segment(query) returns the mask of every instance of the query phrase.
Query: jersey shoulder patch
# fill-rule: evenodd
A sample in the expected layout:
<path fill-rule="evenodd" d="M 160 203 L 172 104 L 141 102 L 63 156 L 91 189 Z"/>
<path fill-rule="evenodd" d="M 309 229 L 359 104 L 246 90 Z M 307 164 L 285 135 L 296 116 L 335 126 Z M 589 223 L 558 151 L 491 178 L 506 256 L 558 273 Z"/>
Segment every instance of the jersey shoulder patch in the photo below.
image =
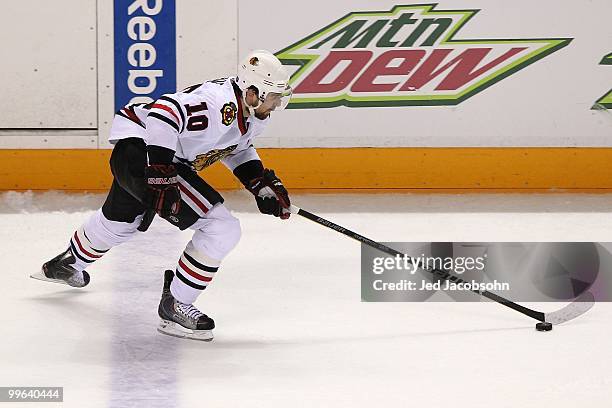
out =
<path fill-rule="evenodd" d="M 201 89 L 206 89 L 210 96 L 211 103 L 209 105 L 209 111 L 211 111 L 211 118 L 223 129 L 228 129 L 234 123 L 238 116 L 238 109 L 236 97 L 233 87 L 229 79 L 222 79 L 225 81 L 221 83 L 221 80 L 206 82 Z"/>
<path fill-rule="evenodd" d="M 220 111 L 222 124 L 226 126 L 230 126 L 236 118 L 237 114 L 237 105 L 233 102 L 226 102 L 222 107 Z"/>
<path fill-rule="evenodd" d="M 204 108 L 202 112 L 197 112 L 198 115 L 206 115 L 208 120 L 208 126 L 213 127 L 222 133 L 227 132 L 239 116 L 237 102 L 233 87 L 229 79 L 221 79 L 219 80 L 209 81 L 205 82 L 190 92 L 183 95 L 183 102 L 187 111 L 187 121 L 194 121 L 190 117 L 196 113 L 193 109 L 200 109 Z"/>

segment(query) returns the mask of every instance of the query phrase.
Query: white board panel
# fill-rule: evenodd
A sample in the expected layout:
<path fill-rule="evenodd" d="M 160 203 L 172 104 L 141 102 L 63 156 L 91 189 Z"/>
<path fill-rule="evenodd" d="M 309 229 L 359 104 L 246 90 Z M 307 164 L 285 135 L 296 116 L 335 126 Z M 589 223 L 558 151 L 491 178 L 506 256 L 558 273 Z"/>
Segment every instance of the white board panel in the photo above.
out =
<path fill-rule="evenodd" d="M 333 52 L 371 52 L 368 62 L 345 81 L 341 81 L 342 64 L 335 65 L 316 84 L 333 84 L 336 79 L 343 83 L 336 92 L 295 93 L 294 98 L 329 101 L 333 97 L 344 98 L 343 106 L 308 107 L 275 113 L 269 131 L 257 141 L 259 146 L 284 147 L 417 146 L 612 146 L 612 112 L 591 110 L 596 100 L 612 87 L 612 66 L 599 64 L 603 57 L 612 51 L 612 31 L 609 24 L 612 7 L 610 0 L 591 0 L 588 4 L 555 1 L 455 0 L 442 1 L 426 14 L 424 10 L 392 10 L 399 5 L 411 6 L 408 2 L 339 0 L 334 2 L 315 0 L 296 11 L 280 0 L 268 0 L 265 8 L 255 2 L 239 0 L 240 55 L 256 48 L 266 48 L 274 52 L 285 51 L 295 64 L 301 61 L 312 61 L 293 82 L 296 89 L 325 90 L 324 86 L 307 88 L 303 85 Z M 369 93 L 356 86 L 357 80 L 366 74 L 375 60 L 388 50 L 423 50 L 430 58 L 433 52 L 453 51 L 435 67 L 442 68 L 463 51 L 485 48 L 493 49 L 465 75 L 478 71 L 515 48 L 524 50 L 476 78 L 464 88 L 475 90 L 471 96 L 435 106 L 424 106 L 446 92 L 438 91 L 453 66 L 422 87 L 400 91 L 396 88 L 382 93 Z M 435 31 L 431 26 L 413 45 L 401 46 L 424 20 L 446 18 L 454 21 L 434 45 L 425 45 L 427 37 Z M 384 28 L 369 40 L 355 32 L 354 41 L 344 48 L 338 46 L 342 30 L 355 20 L 368 20 L 361 30 L 386 18 Z M 373 78 L 372 84 L 405 83 L 422 68 L 427 59 L 423 58 L 412 70 L 400 75 L 383 75 Z M 412 13 L 413 22 L 404 24 L 395 34 L 382 39 L 391 29 L 391 22 L 403 13 Z M 389 106 L 386 101 L 406 97 L 421 98 L 421 105 Z M 375 101 L 376 107 L 354 106 L 347 102 L 348 98 L 363 104 Z M 545 49 L 545 44 L 551 44 L 562 38 L 565 44 Z M 329 26 L 351 13 L 355 13 L 335 27 Z M 388 67 L 398 66 L 401 61 L 390 60 Z M 327 27 L 322 36 L 307 39 Z M 474 15 L 466 16 L 465 10 L 477 10 Z M 295 72 L 299 65 L 287 65 Z M 381 46 L 395 41 L 397 46 Z"/>
<path fill-rule="evenodd" d="M 211 79 L 235 75 L 237 64 L 237 51 L 238 47 L 237 0 L 221 1 L 180 0 L 176 5 L 177 21 L 177 85 L 179 89 Z"/>
<path fill-rule="evenodd" d="M 84 128 L 93 129 L 97 128 L 96 57 L 96 0 L 56 0 L 52 1 L 30 0 L 4 2 L 0 19 L 0 49 L 3 55 L 0 70 L 0 88 L 4 94 L 0 101 L 0 128 Z"/>
<path fill-rule="evenodd" d="M 75 129 L 71 130 L 63 129 L 26 129 L 4 130 L 0 129 L 0 139 L 2 142 L 2 148 L 7 149 L 93 149 L 97 148 L 98 132 L 94 129 L 90 130 L 86 129 Z"/>

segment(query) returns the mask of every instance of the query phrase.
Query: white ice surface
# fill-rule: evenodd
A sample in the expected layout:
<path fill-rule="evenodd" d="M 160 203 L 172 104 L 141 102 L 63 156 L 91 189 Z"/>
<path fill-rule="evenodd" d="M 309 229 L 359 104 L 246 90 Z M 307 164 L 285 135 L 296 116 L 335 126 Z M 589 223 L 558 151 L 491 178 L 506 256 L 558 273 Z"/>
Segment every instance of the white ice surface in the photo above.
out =
<path fill-rule="evenodd" d="M 236 250 L 227 258 L 211 287 L 195 303 L 218 322 L 212 344 L 171 338 L 157 333 L 157 309 L 164 268 L 173 268 L 191 233 L 178 231 L 157 219 L 148 232 L 113 250 L 89 269 L 93 280 L 86 289 L 73 289 L 27 278 L 43 263 L 64 249 L 72 232 L 104 200 L 102 195 L 7 193 L 0 194 L 2 292 L 0 296 L 0 386 L 64 386 L 64 407 L 453 407 L 608 407 L 612 398 L 612 304 L 599 302 L 589 313 L 548 333 L 535 333 L 533 320 L 492 303 L 361 303 L 360 298 L 360 244 L 295 215 L 286 222 L 257 214 L 247 193 L 225 193 L 226 202 L 242 222 L 243 238 Z M 293 195 L 293 203 L 378 241 L 612 241 L 612 196 L 566 195 L 395 195 Z M 546 312 L 559 307 L 554 304 L 537 305 Z"/>

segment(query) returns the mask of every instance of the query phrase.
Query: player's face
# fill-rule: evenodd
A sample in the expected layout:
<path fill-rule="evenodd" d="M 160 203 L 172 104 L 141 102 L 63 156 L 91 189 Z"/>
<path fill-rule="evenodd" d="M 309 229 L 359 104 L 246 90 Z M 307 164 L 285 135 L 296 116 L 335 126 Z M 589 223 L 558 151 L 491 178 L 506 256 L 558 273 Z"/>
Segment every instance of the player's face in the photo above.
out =
<path fill-rule="evenodd" d="M 282 95 L 279 93 L 267 93 L 266 97 L 260 106 L 261 109 L 266 111 L 269 112 L 273 111 L 281 106 L 281 99 Z"/>
<path fill-rule="evenodd" d="M 265 98 L 258 109 L 257 108 L 258 113 L 266 115 L 275 110 L 280 110 L 284 109 L 287 105 L 291 97 L 292 93 L 291 87 L 287 86 L 286 91 L 282 93 L 278 93 L 272 92 L 267 93 Z"/>
<path fill-rule="evenodd" d="M 247 104 L 253 107 L 258 105 L 258 96 L 257 92 L 249 88 L 246 92 L 245 100 Z"/>

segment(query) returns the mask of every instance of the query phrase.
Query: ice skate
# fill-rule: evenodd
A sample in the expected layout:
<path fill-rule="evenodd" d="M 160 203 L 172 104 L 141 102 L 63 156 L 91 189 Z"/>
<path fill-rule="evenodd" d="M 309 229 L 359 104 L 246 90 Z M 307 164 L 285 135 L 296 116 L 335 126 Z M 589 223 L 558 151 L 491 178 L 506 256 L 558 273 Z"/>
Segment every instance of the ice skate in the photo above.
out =
<path fill-rule="evenodd" d="M 80 272 L 71 267 L 70 264 L 74 263 L 75 259 L 70 248 L 68 249 L 51 260 L 43 264 L 40 272 L 30 275 L 31 278 L 45 281 L 64 284 L 74 287 L 85 287 L 90 281 L 90 276 L 86 271 Z"/>
<path fill-rule="evenodd" d="M 170 285 L 174 276 L 174 272 L 166 269 L 164 277 L 164 285 L 162 295 L 158 309 L 158 313 L 161 319 L 158 331 L 164 334 L 181 338 L 186 338 L 203 341 L 211 341 L 213 338 L 212 330 L 215 327 L 214 320 L 202 313 L 194 306 L 190 304 L 181 303 L 173 297 L 170 291 Z"/>

